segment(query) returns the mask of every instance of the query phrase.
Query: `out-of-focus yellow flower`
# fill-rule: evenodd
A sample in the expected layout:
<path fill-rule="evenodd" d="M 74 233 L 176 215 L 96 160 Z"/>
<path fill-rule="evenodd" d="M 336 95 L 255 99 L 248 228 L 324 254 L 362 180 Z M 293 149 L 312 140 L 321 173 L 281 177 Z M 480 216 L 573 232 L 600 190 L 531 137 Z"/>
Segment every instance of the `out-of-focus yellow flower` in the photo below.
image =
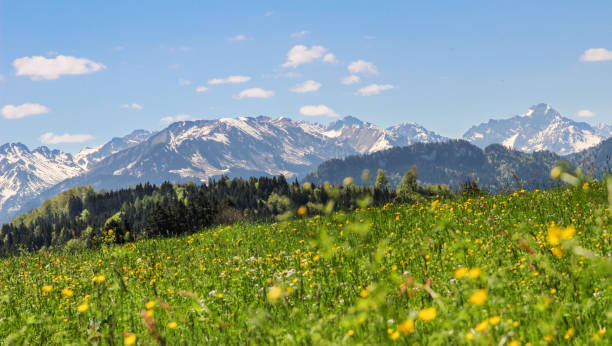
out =
<path fill-rule="evenodd" d="M 486 302 L 487 298 L 487 291 L 483 289 L 480 289 L 473 293 L 469 299 L 469 303 L 470 302 L 477 305 L 482 305 Z"/>
<path fill-rule="evenodd" d="M 475 330 L 481 332 L 487 329 L 487 328 L 489 324 L 488 320 L 484 320 L 484 321 L 476 325 Z"/>
<path fill-rule="evenodd" d="M 167 326 L 172 329 L 176 329 L 178 325 L 176 321 L 172 321 L 168 323 Z"/>
<path fill-rule="evenodd" d="M 74 295 L 74 291 L 67 287 L 68 288 L 64 288 L 61 292 L 62 295 L 67 298 L 72 297 Z"/>
<path fill-rule="evenodd" d="M 87 311 L 89 308 L 89 307 L 88 303 L 84 302 L 86 303 L 81 304 L 77 307 L 77 311 L 82 313 Z"/>
<path fill-rule="evenodd" d="M 347 334 L 349 336 L 353 336 L 355 334 L 354 329 L 353 331 L 352 329 L 348 331 Z"/>
<path fill-rule="evenodd" d="M 346 185 L 352 185 L 354 181 L 352 177 L 346 177 L 345 179 L 344 177 L 343 184 Z"/>
<path fill-rule="evenodd" d="M 412 320 L 406 320 L 399 325 L 399 331 L 404 334 L 412 333 L 414 330 L 414 321 Z"/>
<path fill-rule="evenodd" d="M 560 234 L 560 238 L 563 240 L 572 239 L 575 234 L 576 231 L 574 227 L 570 225 L 563 230 L 562 230 Z"/>
<path fill-rule="evenodd" d="M 560 237 L 561 229 L 553 223 L 549 228 L 548 232 L 547 233 L 547 239 L 548 243 L 554 246 L 560 244 L 561 239 Z"/>
<path fill-rule="evenodd" d="M 472 340 L 474 337 L 474 335 L 470 332 L 469 332 L 465 334 L 465 339 L 468 340 Z"/>
<path fill-rule="evenodd" d="M 366 289 L 365 289 L 360 292 L 360 296 L 365 299 L 366 298 L 369 296 L 369 291 Z"/>
<path fill-rule="evenodd" d="M 551 170 L 550 175 L 552 178 L 557 179 L 561 176 L 562 172 L 562 171 L 561 167 L 557 167 L 559 166 L 555 167 Z"/>
<path fill-rule="evenodd" d="M 419 311 L 418 316 L 418 318 L 424 321 L 431 321 L 434 319 L 435 319 L 437 312 L 435 307 L 430 307 Z"/>
<path fill-rule="evenodd" d="M 488 324 L 495 325 L 499 324 L 501 320 L 500 316 L 494 316 L 490 318 L 489 318 L 488 322 L 490 323 Z"/>
<path fill-rule="evenodd" d="M 146 311 L 146 316 L 151 317 L 154 315 L 154 310 L 150 309 Z"/>
<path fill-rule="evenodd" d="M 297 211 L 297 214 L 300 216 L 302 216 L 306 214 L 307 210 L 308 209 L 304 206 L 300 206 Z"/>
<path fill-rule="evenodd" d="M 399 338 L 400 337 L 400 333 L 399 331 L 395 331 L 390 335 L 392 336 L 390 336 L 392 340 L 395 340 Z"/>
<path fill-rule="evenodd" d="M 217 296 L 220 300 L 221 299 L 224 297 L 224 294 L 222 293 L 218 293 Z"/>
<path fill-rule="evenodd" d="M 569 328 L 566 332 L 564 336 L 565 339 L 570 339 L 575 333 L 574 329 L 573 328 Z"/>
<path fill-rule="evenodd" d="M 564 251 L 562 247 L 558 246 L 550 249 L 554 256 L 558 258 L 562 258 L 564 254 Z"/>
<path fill-rule="evenodd" d="M 132 333 L 129 333 L 124 336 L 124 344 L 127 345 L 131 345 L 135 344 L 136 340 L 136 335 Z"/>
<path fill-rule="evenodd" d="M 460 279 L 464 277 L 468 272 L 468 269 L 464 267 L 462 267 L 455 270 L 454 274 L 454 278 L 456 279 Z"/>
<path fill-rule="evenodd" d="M 53 286 L 49 285 L 46 285 L 42 286 L 42 291 L 48 293 L 52 291 L 53 290 Z"/>
<path fill-rule="evenodd" d="M 517 346 L 519 345 L 519 341 L 517 340 L 513 340 L 509 342 L 508 345 L 509 346 Z"/>
<path fill-rule="evenodd" d="M 94 276 L 92 280 L 95 283 L 100 283 L 105 281 L 105 276 L 103 275 L 97 275 L 99 276 Z"/>
<path fill-rule="evenodd" d="M 277 286 L 272 286 L 268 291 L 268 293 L 267 297 L 270 302 L 274 303 L 281 299 L 283 294 L 282 288 Z"/>
<path fill-rule="evenodd" d="M 146 309 L 153 309 L 153 308 L 155 305 L 156 304 L 155 301 L 152 300 L 148 301 L 145 305 Z"/>
<path fill-rule="evenodd" d="M 474 279 L 478 278 L 481 274 L 481 269 L 478 267 L 474 267 L 469 270 L 468 275 L 469 278 Z"/>

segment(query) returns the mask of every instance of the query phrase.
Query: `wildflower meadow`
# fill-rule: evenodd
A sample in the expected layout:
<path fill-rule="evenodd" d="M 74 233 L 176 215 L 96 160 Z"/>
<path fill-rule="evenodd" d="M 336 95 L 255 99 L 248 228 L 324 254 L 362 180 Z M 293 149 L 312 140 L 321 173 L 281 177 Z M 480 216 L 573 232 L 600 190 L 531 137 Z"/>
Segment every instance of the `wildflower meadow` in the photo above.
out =
<path fill-rule="evenodd" d="M 519 191 L 503 194 L 488 194 L 370 207 L 366 198 L 357 210 L 315 213 L 301 206 L 292 217 L 273 223 L 245 223 L 206 229 L 191 235 L 172 238 L 158 238 L 70 253 L 41 251 L 0 259 L 0 337 L 8 344 L 259 344 L 337 344 L 502 345 L 611 344 L 612 311 L 611 214 L 608 183 L 591 181 L 552 190 Z"/>

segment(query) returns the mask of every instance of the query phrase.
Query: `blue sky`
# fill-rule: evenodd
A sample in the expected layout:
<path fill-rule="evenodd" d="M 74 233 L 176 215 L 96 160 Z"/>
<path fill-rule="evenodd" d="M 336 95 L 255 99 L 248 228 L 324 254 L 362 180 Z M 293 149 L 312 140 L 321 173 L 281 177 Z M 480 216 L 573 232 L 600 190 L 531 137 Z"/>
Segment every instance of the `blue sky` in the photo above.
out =
<path fill-rule="evenodd" d="M 137 129 L 162 129 L 170 119 L 271 115 L 326 123 L 338 116 L 352 115 L 384 127 L 411 120 L 449 137 L 459 137 L 475 123 L 525 112 L 533 103 L 548 102 L 563 115 L 592 123 L 612 121 L 612 1 L 342 1 L 64 1 L 0 1 L 0 143 L 21 142 L 33 148 L 44 144 L 74 153 L 84 146 L 94 146 Z M 344 84 L 343 79 L 351 76 L 360 82 Z"/>

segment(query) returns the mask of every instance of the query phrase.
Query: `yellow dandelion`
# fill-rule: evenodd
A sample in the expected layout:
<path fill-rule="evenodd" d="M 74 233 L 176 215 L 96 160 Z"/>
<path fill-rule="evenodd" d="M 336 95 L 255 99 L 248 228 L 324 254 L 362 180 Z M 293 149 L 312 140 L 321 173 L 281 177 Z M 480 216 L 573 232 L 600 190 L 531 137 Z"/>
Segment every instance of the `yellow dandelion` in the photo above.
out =
<path fill-rule="evenodd" d="M 569 328 L 566 332 L 564 336 L 565 339 L 570 339 L 575 333 L 574 329 L 573 328 Z"/>
<path fill-rule="evenodd" d="M 172 321 L 168 323 L 167 326 L 172 329 L 176 329 L 178 325 L 176 321 Z"/>
<path fill-rule="evenodd" d="M 509 346 L 517 346 L 519 345 L 519 341 L 517 340 L 513 340 L 509 342 L 508 345 Z"/>
<path fill-rule="evenodd" d="M 268 291 L 267 299 L 272 303 L 278 302 L 277 301 L 282 298 L 283 292 L 282 288 L 281 288 L 277 286 L 272 286 Z"/>
<path fill-rule="evenodd" d="M 89 307 L 88 303 L 84 302 L 86 303 L 81 304 L 77 307 L 77 311 L 81 313 L 86 312 L 89 308 Z"/>
<path fill-rule="evenodd" d="M 127 345 L 131 345 L 135 344 L 136 340 L 136 335 L 131 333 L 127 333 L 124 337 L 124 344 Z"/>
<path fill-rule="evenodd" d="M 353 331 L 352 329 L 348 331 L 347 334 L 349 336 L 353 336 L 355 334 L 354 329 Z"/>
<path fill-rule="evenodd" d="M 454 278 L 456 279 L 460 279 L 464 277 L 468 272 L 468 269 L 464 267 L 462 267 L 455 270 L 454 274 Z"/>
<path fill-rule="evenodd" d="M 220 300 L 221 299 L 224 297 L 224 294 L 222 293 L 218 293 L 217 296 Z"/>
<path fill-rule="evenodd" d="M 100 283 L 105 281 L 105 276 L 103 275 L 97 275 L 99 276 L 94 276 L 92 280 L 95 283 Z"/>
<path fill-rule="evenodd" d="M 501 320 L 500 316 L 494 316 L 490 318 L 489 318 L 488 322 L 490 323 L 488 324 L 495 325 L 499 324 Z"/>
<path fill-rule="evenodd" d="M 419 311 L 418 316 L 418 318 L 424 321 L 432 321 L 434 318 L 435 320 L 436 314 L 437 312 L 435 307 L 430 307 Z"/>
<path fill-rule="evenodd" d="M 563 240 L 572 239 L 576 232 L 574 226 L 569 226 L 562 230 L 559 235 L 561 239 Z"/>
<path fill-rule="evenodd" d="M 392 340 L 395 340 L 399 338 L 400 336 L 400 332 L 398 331 L 393 331 L 395 332 L 391 333 L 391 336 L 390 336 Z"/>
<path fill-rule="evenodd" d="M 474 337 L 474 335 L 470 332 L 469 332 L 465 334 L 465 339 L 468 340 L 472 340 Z"/>
<path fill-rule="evenodd" d="M 74 295 L 74 291 L 67 287 L 68 288 L 64 288 L 61 292 L 62 295 L 67 298 L 72 297 Z"/>
<path fill-rule="evenodd" d="M 42 285 L 42 291 L 48 293 L 52 291 L 53 290 L 53 286 L 48 285 L 44 285 L 43 287 Z"/>
<path fill-rule="evenodd" d="M 151 308 L 152 310 L 155 305 L 156 304 L 155 301 L 152 300 L 148 301 L 145 305 L 146 309 L 150 310 Z"/>
<path fill-rule="evenodd" d="M 369 291 L 366 289 L 365 289 L 360 292 L 360 296 L 365 299 L 366 298 L 369 296 Z"/>
<path fill-rule="evenodd" d="M 399 325 L 398 329 L 401 333 L 405 334 L 412 333 L 414 330 L 414 321 L 412 320 L 406 320 Z"/>
<path fill-rule="evenodd" d="M 469 303 L 470 302 L 476 305 L 482 305 L 486 302 L 487 298 L 487 291 L 483 289 L 480 289 L 473 293 L 469 299 Z"/>
<path fill-rule="evenodd" d="M 547 239 L 548 243 L 552 245 L 556 245 L 560 244 L 561 238 L 561 229 L 553 223 L 549 228 L 548 232 L 547 233 Z"/>
<path fill-rule="evenodd" d="M 481 269 L 478 267 L 474 267 L 469 270 L 468 275 L 469 278 L 474 279 L 478 278 L 481 274 Z"/>
<path fill-rule="evenodd" d="M 300 206 L 297 211 L 297 214 L 301 216 L 305 215 L 307 211 L 307 208 L 304 206 Z"/>
<path fill-rule="evenodd" d="M 562 247 L 558 246 L 550 249 L 550 250 L 554 256 L 558 258 L 562 258 L 564 254 L 564 251 Z"/>
<path fill-rule="evenodd" d="M 481 332 L 487 329 L 487 328 L 489 324 L 488 320 L 486 320 L 476 325 L 475 330 Z"/>

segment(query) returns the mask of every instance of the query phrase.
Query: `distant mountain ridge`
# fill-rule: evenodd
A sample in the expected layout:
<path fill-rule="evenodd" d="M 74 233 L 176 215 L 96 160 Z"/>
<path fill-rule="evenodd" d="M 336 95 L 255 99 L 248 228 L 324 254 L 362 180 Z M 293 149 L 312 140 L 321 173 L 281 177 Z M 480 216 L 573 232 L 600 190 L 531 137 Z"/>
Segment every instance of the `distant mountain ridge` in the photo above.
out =
<path fill-rule="evenodd" d="M 303 121 L 293 121 L 287 117 L 274 118 L 259 116 L 177 122 L 156 133 L 138 130 L 124 137 L 113 139 L 104 145 L 94 148 L 86 148 L 74 156 L 57 151 L 57 167 L 49 179 L 35 189 L 28 187 L 28 180 L 23 181 L 19 178 L 7 179 L 0 182 L 13 187 L 0 190 L 0 198 L 7 200 L 14 194 L 21 194 L 14 202 L 0 204 L 0 221 L 5 220 L 16 212 L 38 206 L 43 200 L 67 188 L 79 185 L 92 185 L 97 188 L 112 189 L 148 181 L 154 183 L 160 183 L 167 180 L 177 182 L 191 180 L 203 182 L 221 175 L 235 176 L 284 175 L 288 177 L 301 177 L 326 160 L 360 153 L 371 152 L 422 141 L 429 142 L 443 141 L 445 138 L 414 123 L 407 123 L 384 129 L 350 116 L 326 126 Z M 31 167 L 37 166 L 30 160 Z M 45 178 L 43 173 L 38 179 Z"/>
<path fill-rule="evenodd" d="M 6 144 L 0 148 L 0 222 L 5 221 L 17 213 L 36 207 L 46 199 L 66 189 L 79 185 L 91 185 L 98 189 L 114 189 L 143 182 L 160 183 L 164 181 L 181 182 L 190 180 L 205 182 L 212 178 L 226 175 L 230 177 L 267 176 L 282 174 L 289 178 L 301 178 L 327 160 L 344 158 L 352 155 L 373 154 L 393 148 L 410 146 L 415 144 L 446 142 L 450 139 L 409 121 L 385 129 L 349 115 L 326 126 L 305 121 L 294 121 L 286 117 L 274 118 L 259 116 L 176 122 L 156 133 L 138 129 L 126 136 L 114 138 L 105 144 L 94 148 L 86 148 L 74 155 L 42 147 L 31 151 L 22 144 Z M 564 118 L 547 104 L 538 104 L 522 115 L 502 120 L 492 120 L 471 128 L 463 138 L 482 149 L 496 143 L 525 152 L 548 150 L 560 155 L 568 155 L 588 148 L 600 161 L 603 154 L 593 147 L 612 135 L 612 125 L 604 124 L 594 126 Z M 457 149 L 472 152 L 463 146 L 453 142 Z M 539 158 L 545 154 L 532 155 Z M 448 156 L 448 162 L 455 162 Z"/>
<path fill-rule="evenodd" d="M 584 122 L 577 122 L 563 116 L 549 105 L 542 103 L 531 107 L 526 113 L 505 119 L 496 120 L 492 119 L 487 122 L 472 127 L 463 135 L 464 139 L 482 148 L 492 144 L 501 144 L 509 148 L 526 152 L 530 152 L 547 150 L 562 155 L 569 155 L 595 146 L 612 135 L 612 125 L 602 124 L 594 127 Z"/>

